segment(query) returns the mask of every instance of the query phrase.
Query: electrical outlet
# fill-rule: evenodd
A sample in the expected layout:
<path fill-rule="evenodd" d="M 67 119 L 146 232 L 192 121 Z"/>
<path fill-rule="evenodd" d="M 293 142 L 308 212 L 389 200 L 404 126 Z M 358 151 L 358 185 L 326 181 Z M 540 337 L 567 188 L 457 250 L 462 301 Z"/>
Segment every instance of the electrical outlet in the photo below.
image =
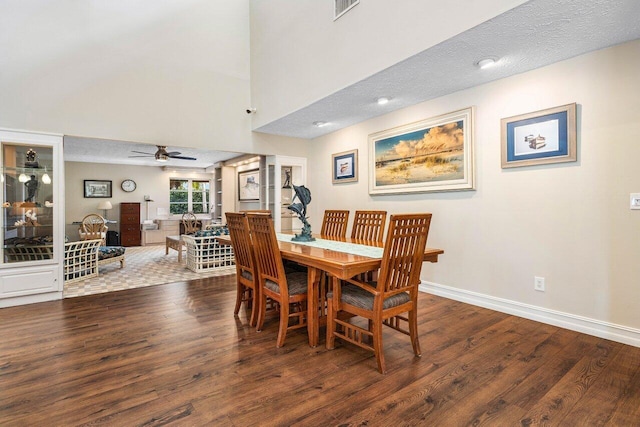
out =
<path fill-rule="evenodd" d="M 545 292 L 545 281 L 544 277 L 536 277 L 538 276 L 534 277 L 534 289 L 537 291 Z"/>

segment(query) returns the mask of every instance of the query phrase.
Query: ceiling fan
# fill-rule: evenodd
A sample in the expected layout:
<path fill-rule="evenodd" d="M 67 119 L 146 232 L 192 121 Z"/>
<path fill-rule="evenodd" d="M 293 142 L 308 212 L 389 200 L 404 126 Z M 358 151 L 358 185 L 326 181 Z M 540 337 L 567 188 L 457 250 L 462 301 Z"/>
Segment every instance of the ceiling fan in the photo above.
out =
<path fill-rule="evenodd" d="M 181 152 L 173 151 L 167 153 L 166 146 L 162 146 L 158 145 L 156 153 L 149 153 L 132 150 L 133 153 L 143 154 L 141 155 L 128 156 L 131 158 L 136 157 L 155 157 L 156 161 L 164 162 L 168 161 L 171 157 L 172 159 L 191 160 L 197 160 L 195 157 L 180 156 Z"/>

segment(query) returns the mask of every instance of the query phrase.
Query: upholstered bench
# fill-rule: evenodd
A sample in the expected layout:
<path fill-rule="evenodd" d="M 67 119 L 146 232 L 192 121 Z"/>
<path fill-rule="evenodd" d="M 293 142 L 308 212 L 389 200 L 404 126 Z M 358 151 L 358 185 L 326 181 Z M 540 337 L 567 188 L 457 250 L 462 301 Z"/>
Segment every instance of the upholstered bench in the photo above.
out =
<path fill-rule="evenodd" d="M 65 243 L 64 256 L 64 280 L 66 284 L 98 276 L 98 267 L 113 262 L 120 262 L 122 269 L 125 265 L 125 247 L 109 247 L 101 246 L 101 239 L 88 240 Z M 35 239 L 17 239 L 7 240 L 4 251 L 7 261 L 12 262 L 47 260 L 53 259 L 53 246 L 46 237 Z"/>
<path fill-rule="evenodd" d="M 108 264 L 116 262 L 120 262 L 120 268 L 124 268 L 125 264 L 125 247 L 117 246 L 100 246 L 98 250 L 98 266 L 102 266 Z"/>

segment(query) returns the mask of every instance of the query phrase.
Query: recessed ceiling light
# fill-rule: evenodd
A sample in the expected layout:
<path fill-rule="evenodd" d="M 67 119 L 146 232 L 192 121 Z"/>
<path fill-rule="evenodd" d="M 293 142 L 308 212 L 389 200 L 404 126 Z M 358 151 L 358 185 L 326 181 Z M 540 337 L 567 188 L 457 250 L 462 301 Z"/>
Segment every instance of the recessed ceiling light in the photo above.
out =
<path fill-rule="evenodd" d="M 377 100 L 377 102 L 379 105 L 383 105 L 389 102 L 390 100 L 390 98 L 386 97 L 379 97 Z"/>
<path fill-rule="evenodd" d="M 320 121 L 316 121 L 312 123 L 314 124 L 313 125 L 317 127 L 323 127 L 328 125 L 329 124 L 328 122 Z"/>
<path fill-rule="evenodd" d="M 476 65 L 481 69 L 484 69 L 489 68 L 495 65 L 496 63 L 495 59 L 491 58 L 486 58 L 479 61 L 478 61 Z"/>

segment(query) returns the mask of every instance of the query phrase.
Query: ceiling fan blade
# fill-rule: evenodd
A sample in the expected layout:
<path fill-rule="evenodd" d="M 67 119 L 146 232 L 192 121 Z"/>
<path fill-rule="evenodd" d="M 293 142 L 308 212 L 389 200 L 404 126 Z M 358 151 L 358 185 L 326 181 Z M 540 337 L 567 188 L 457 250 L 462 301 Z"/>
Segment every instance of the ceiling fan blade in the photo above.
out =
<path fill-rule="evenodd" d="M 172 152 L 165 152 L 166 155 L 171 156 L 176 156 L 181 154 L 181 152 L 174 151 Z"/>
<path fill-rule="evenodd" d="M 134 158 L 151 157 L 155 157 L 152 155 L 134 155 L 132 156 L 127 156 L 130 158 Z"/>
<path fill-rule="evenodd" d="M 181 156 L 169 155 L 168 157 L 175 159 L 190 160 L 197 160 L 196 158 L 192 157 Z"/>
<path fill-rule="evenodd" d="M 152 153 L 143 152 L 132 150 L 131 152 L 135 153 L 148 155 L 153 156 L 156 154 Z"/>

